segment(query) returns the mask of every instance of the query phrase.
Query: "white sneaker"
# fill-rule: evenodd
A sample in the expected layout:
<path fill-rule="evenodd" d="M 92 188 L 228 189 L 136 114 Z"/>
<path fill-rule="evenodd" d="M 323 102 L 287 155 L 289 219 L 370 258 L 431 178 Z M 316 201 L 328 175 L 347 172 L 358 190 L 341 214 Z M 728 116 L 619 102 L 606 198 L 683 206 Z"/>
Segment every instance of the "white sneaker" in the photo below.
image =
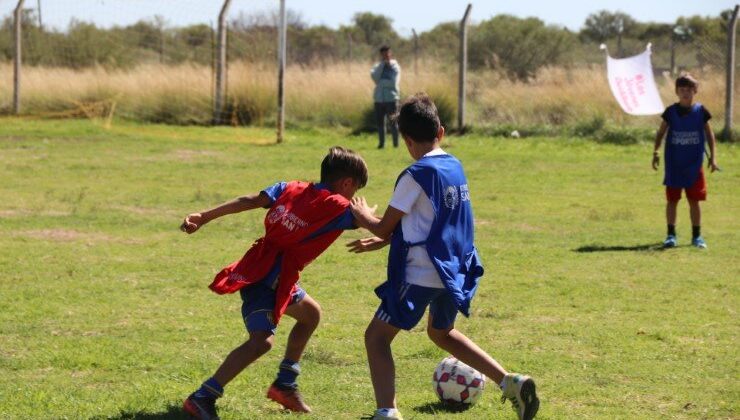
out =
<path fill-rule="evenodd" d="M 534 380 L 529 376 L 512 373 L 508 373 L 504 378 L 503 387 L 502 403 L 508 400 L 512 403 L 513 408 L 517 414 L 519 420 L 530 420 L 534 418 L 539 408 L 539 400 L 536 394 L 536 389 Z"/>
<path fill-rule="evenodd" d="M 400 411 L 397 409 L 390 409 L 384 408 L 386 409 L 377 409 L 374 414 L 371 418 L 371 420 L 403 420 Z"/>

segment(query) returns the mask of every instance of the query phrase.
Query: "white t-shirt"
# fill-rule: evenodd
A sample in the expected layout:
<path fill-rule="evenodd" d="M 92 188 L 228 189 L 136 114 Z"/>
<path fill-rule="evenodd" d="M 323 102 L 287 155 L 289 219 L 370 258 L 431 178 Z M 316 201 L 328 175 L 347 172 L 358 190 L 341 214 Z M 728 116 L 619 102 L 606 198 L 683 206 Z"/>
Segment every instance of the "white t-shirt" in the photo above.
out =
<path fill-rule="evenodd" d="M 431 200 L 424 192 L 422 188 L 409 173 L 405 173 L 399 180 L 389 205 L 394 208 L 405 213 L 401 220 L 403 234 L 405 241 L 413 243 L 425 241 L 429 235 L 435 216 Z M 407 258 L 406 271 L 406 282 L 424 287 L 445 288 L 429 256 L 425 245 L 410 247 Z M 447 154 L 443 149 L 439 148 L 431 151 L 423 156 L 433 156 Z"/>

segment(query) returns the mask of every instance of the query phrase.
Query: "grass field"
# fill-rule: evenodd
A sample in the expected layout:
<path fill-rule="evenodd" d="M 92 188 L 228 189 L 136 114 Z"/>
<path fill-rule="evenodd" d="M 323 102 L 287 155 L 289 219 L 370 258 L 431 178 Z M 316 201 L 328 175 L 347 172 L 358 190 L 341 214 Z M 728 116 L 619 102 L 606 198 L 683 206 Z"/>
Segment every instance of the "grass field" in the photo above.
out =
<path fill-rule="evenodd" d="M 286 179 L 317 179 L 319 164 L 328 147 L 339 143 L 362 152 L 370 167 L 370 184 L 361 193 L 384 208 L 397 175 L 411 161 L 405 150 L 376 150 L 373 136 L 348 137 L 344 131 L 312 130 L 288 132 L 286 144 L 274 146 L 272 129 L 185 128 L 116 124 L 110 130 L 88 121 L 44 121 L 6 119 L 0 120 L 0 391 L 0 418 L 59 418 L 180 419 L 180 401 L 214 370 L 226 354 L 245 339 L 238 296 L 216 296 L 206 288 L 216 270 L 238 258 L 261 232 L 263 212 L 255 211 L 218 220 L 190 237 L 176 229 L 184 215 Z M 709 201 L 703 206 L 707 252 L 691 248 L 687 205 L 681 202 L 678 227 L 680 247 L 666 252 L 656 249 L 664 234 L 662 177 L 650 169 L 650 145 L 617 146 L 584 140 L 534 138 L 521 140 L 469 136 L 453 138 L 446 145 L 466 166 L 476 217 L 476 239 L 487 269 L 470 319 L 460 319 L 457 325 L 509 369 L 533 375 L 538 380 L 542 419 L 654 419 L 659 418 L 740 419 L 740 396 L 737 312 L 740 308 L 740 148 L 721 144 L 718 153 L 722 173 L 708 175 Z M 373 411 L 374 405 L 361 336 L 378 302 L 371 290 L 384 279 L 384 253 L 352 255 L 342 245 L 365 234 L 350 231 L 302 273 L 303 285 L 324 307 L 324 317 L 302 363 L 301 387 L 315 414 L 301 418 L 358 418 Z M 466 412 L 452 414 L 436 404 L 430 381 L 435 364 L 444 357 L 419 327 L 395 341 L 400 409 L 409 419 L 514 419 L 490 382 L 481 402 Z M 278 332 L 275 349 L 230 384 L 220 406 L 223 419 L 287 418 L 264 394 L 280 361 L 290 321 L 286 319 Z"/>

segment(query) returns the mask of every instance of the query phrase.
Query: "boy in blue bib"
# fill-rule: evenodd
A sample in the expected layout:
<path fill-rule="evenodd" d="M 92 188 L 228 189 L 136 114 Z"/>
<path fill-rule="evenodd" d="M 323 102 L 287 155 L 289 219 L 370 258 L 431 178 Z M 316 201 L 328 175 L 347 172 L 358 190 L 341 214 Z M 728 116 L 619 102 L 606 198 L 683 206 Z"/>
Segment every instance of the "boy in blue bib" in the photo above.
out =
<path fill-rule="evenodd" d="M 706 243 L 701 235 L 701 214 L 700 201 L 706 200 L 706 183 L 702 167 L 705 147 L 708 142 L 710 155 L 708 166 L 712 172 L 718 169 L 715 152 L 716 148 L 715 136 L 708 122 L 712 115 L 702 104 L 693 102 L 694 95 L 697 93 L 698 83 L 690 74 L 685 74 L 677 78 L 675 87 L 679 102 L 667 107 L 662 116 L 662 122 L 655 139 L 652 166 L 656 171 L 660 161 L 660 149 L 663 137 L 667 133 L 665 148 L 664 181 L 667 202 L 666 206 L 667 236 L 663 244 L 666 249 L 677 246 L 677 239 L 675 229 L 678 202 L 684 189 L 689 203 L 692 226 L 692 245 L 702 249 L 706 248 Z"/>
<path fill-rule="evenodd" d="M 397 119 L 400 131 L 409 152 L 416 162 L 402 172 L 397 181 L 393 197 L 382 219 L 376 218 L 364 199 L 359 197 L 351 200 L 351 208 L 358 225 L 367 229 L 376 236 L 349 243 L 350 250 L 356 252 L 371 251 L 390 244 L 386 282 L 375 290 L 382 302 L 365 333 L 365 342 L 377 406 L 373 419 L 400 419 L 401 415 L 396 406 L 394 362 L 391 351 L 391 343 L 400 330 L 409 330 L 419 323 L 429 306 L 427 329 L 428 337 L 438 346 L 494 380 L 503 390 L 503 399 L 512 401 L 519 419 L 532 419 L 539 408 L 534 381 L 528 376 L 509 373 L 483 350 L 453 326 L 458 311 L 469 317 L 470 305 L 483 271 L 474 243 L 474 230 L 470 191 L 461 163 L 439 147 L 445 131 L 440 123 L 436 106 L 426 94 L 417 94 L 402 103 Z"/>

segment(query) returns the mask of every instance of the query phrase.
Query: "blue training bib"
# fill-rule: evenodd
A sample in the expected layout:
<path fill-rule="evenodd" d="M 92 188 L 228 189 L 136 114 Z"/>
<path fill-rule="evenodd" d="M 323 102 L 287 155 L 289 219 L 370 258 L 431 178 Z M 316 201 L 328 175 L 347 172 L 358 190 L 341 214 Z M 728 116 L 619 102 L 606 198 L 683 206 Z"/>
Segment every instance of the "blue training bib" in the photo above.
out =
<path fill-rule="evenodd" d="M 704 117 L 701 103 L 692 104 L 691 110 L 687 115 L 681 116 L 678 112 L 678 105 L 670 106 L 668 114 L 668 124 L 669 128 L 665 146 L 665 170 L 664 185 L 676 188 L 690 188 L 698 178 L 703 162 L 705 144 Z"/>
<path fill-rule="evenodd" d="M 471 301 L 476 291 L 483 269 L 474 244 L 474 225 L 472 209 L 467 181 L 460 162 L 451 155 L 445 154 L 424 157 L 408 168 L 400 176 L 408 172 L 422 188 L 424 192 L 430 199 L 435 213 L 435 217 L 427 240 L 420 243 L 409 243 L 403 238 L 402 225 L 398 223 L 391 239 L 388 264 L 388 280 L 375 291 L 381 297 L 392 300 L 399 300 L 400 296 L 392 296 L 405 281 L 406 256 L 411 246 L 424 246 L 444 285 L 453 298 L 459 311 L 468 317 Z"/>

